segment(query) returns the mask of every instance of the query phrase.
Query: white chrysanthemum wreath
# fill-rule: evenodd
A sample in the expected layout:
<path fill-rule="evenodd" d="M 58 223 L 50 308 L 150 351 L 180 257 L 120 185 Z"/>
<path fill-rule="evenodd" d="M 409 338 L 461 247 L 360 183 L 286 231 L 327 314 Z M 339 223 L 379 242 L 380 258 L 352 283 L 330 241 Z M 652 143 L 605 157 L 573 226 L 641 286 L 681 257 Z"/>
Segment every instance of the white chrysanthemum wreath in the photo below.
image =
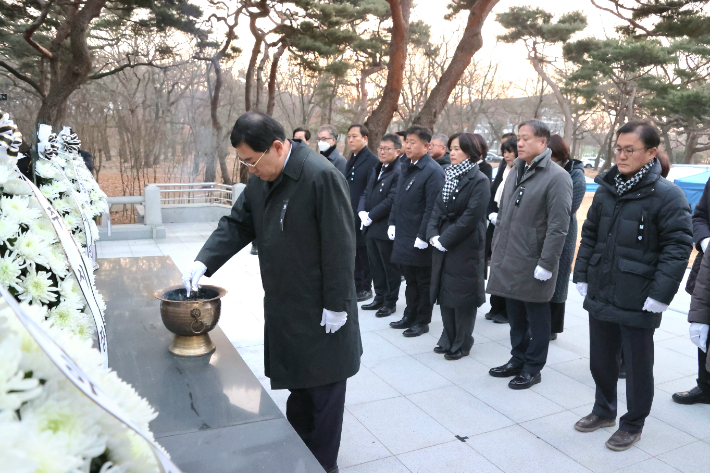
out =
<path fill-rule="evenodd" d="M 52 226 L 27 184 L 21 177 L 17 168 L 18 148 L 21 143 L 21 135 L 7 114 L 0 111 L 0 284 L 19 300 L 29 304 L 46 308 L 49 323 L 87 340 L 93 337 L 95 330 L 95 323 L 87 305 L 80 287 L 71 271 L 64 251 L 58 241 Z M 99 306 L 104 309 L 104 303 L 97 291 Z M 93 285 L 93 273 L 89 277 Z"/>
<path fill-rule="evenodd" d="M 64 376 L 34 340 L 11 310 L 7 309 L 0 311 L 0 446 L 0 469 L 20 473 L 44 472 L 79 473 L 155 473 L 160 471 L 151 449 L 143 439 L 88 398 Z M 88 341 L 50 324 L 46 319 L 45 307 L 22 304 L 23 308 L 90 378 L 93 382 L 119 405 L 138 428 L 152 438 L 148 425 L 158 414 L 129 384 L 124 382 L 112 371 L 102 367 L 102 356 Z"/>

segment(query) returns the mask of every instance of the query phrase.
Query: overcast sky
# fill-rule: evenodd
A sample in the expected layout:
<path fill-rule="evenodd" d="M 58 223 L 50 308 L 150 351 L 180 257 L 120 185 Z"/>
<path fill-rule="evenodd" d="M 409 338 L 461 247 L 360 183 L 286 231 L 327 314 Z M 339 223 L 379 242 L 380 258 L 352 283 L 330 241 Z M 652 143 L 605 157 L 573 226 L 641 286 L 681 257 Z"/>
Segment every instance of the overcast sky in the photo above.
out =
<path fill-rule="evenodd" d="M 484 45 L 474 56 L 474 60 L 500 62 L 500 73 L 508 80 L 523 84 L 527 78 L 535 78 L 535 71 L 526 59 L 527 53 L 523 43 L 510 45 L 497 42 L 496 36 L 506 32 L 495 20 L 495 14 L 507 11 L 511 6 L 522 5 L 543 8 L 557 16 L 578 9 L 587 15 L 589 25 L 578 37 L 595 36 L 601 38 L 615 35 L 614 27 L 619 24 L 619 20 L 612 15 L 599 10 L 588 0 L 501 0 L 494 9 L 484 25 L 483 32 Z M 468 16 L 467 12 L 461 12 L 454 21 L 445 20 L 447 0 L 419 0 L 413 7 L 411 20 L 422 20 L 432 26 L 433 40 L 439 39 L 443 34 L 448 36 L 459 28 L 462 32 Z M 243 49 L 243 53 L 237 67 L 246 67 L 253 45 L 253 38 L 248 28 L 248 21 L 242 20 L 238 28 L 239 39 L 236 44 Z"/>

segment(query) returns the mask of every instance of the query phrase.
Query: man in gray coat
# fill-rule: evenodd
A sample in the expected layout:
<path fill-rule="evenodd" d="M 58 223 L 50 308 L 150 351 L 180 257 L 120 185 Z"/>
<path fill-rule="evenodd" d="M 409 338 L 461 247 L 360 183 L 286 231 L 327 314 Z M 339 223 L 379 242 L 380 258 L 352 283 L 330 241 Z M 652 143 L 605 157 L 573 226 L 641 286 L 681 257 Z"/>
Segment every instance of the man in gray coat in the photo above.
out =
<path fill-rule="evenodd" d="M 283 127 L 272 118 L 262 113 L 248 112 L 237 120 L 230 138 L 240 160 L 254 175 L 235 203 L 229 216 L 223 217 L 192 265 L 182 276 L 186 289 L 198 290 L 201 275 L 209 276 L 255 238 L 259 244 L 259 260 L 264 291 L 264 352 L 265 374 L 270 378 L 272 389 L 290 389 L 285 416 L 327 472 L 335 471 L 341 435 L 347 379 L 358 373 L 362 351 L 354 286 L 355 233 L 346 180 L 327 160 L 304 145 L 286 140 Z"/>
<path fill-rule="evenodd" d="M 545 365 L 549 344 L 551 321 L 549 302 L 554 292 L 559 263 L 570 221 L 572 194 L 572 182 L 568 172 L 551 161 L 551 150 L 546 146 L 551 133 L 543 122 L 532 120 L 520 124 L 518 134 L 518 157 L 514 163 L 511 176 L 506 181 L 497 218 L 490 266 L 491 270 L 487 290 L 489 294 L 505 297 L 510 327 L 512 357 L 508 363 L 490 370 L 493 377 L 516 377 L 508 383 L 511 389 L 526 389 L 541 381 L 540 371 Z"/>

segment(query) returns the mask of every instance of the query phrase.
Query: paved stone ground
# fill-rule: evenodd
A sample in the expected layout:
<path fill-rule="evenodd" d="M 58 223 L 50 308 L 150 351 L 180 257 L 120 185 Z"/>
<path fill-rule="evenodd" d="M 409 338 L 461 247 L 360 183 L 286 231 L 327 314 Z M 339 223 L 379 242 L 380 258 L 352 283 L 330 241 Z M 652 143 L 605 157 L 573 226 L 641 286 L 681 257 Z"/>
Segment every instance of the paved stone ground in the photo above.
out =
<path fill-rule="evenodd" d="M 641 440 L 629 451 L 615 454 L 603 445 L 615 428 L 584 434 L 574 431 L 573 423 L 590 412 L 594 397 L 593 381 L 589 371 L 588 316 L 575 289 L 570 287 L 564 331 L 550 346 L 548 363 L 542 373 L 542 383 L 526 391 L 509 390 L 507 381 L 490 377 L 487 370 L 509 360 L 508 326 L 495 324 L 482 318 L 490 306 L 481 306 L 474 334 L 475 344 L 470 356 L 458 361 L 448 361 L 432 352 L 443 326 L 437 308 L 429 334 L 413 339 L 404 338 L 399 330 L 389 329 L 388 323 L 403 312 L 403 292 L 395 316 L 377 320 L 372 312 L 359 312 L 364 350 L 361 371 L 348 382 L 343 435 L 339 465 L 347 473 L 454 472 L 615 472 L 634 473 L 707 472 L 710 468 L 710 405 L 681 406 L 672 402 L 671 393 L 694 386 L 697 369 L 696 350 L 689 340 L 686 314 L 690 297 L 679 292 L 655 337 L 655 401 Z M 210 281 L 228 289 L 220 326 L 283 411 L 288 391 L 271 391 L 263 370 L 263 297 L 257 257 L 250 256 L 248 246 L 225 265 Z M 169 255 L 181 270 L 189 265 L 216 224 L 175 224 L 167 226 L 166 239 L 98 243 L 99 258 Z M 619 381 L 619 415 L 625 412 L 625 382 Z"/>

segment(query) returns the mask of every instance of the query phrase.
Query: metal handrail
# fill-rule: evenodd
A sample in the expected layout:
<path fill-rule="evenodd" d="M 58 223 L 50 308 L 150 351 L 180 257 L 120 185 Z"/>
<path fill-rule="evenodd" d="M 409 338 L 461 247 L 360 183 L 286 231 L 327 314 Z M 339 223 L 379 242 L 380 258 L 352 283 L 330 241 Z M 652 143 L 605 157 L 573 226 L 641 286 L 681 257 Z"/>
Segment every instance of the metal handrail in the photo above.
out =
<path fill-rule="evenodd" d="M 221 204 L 232 203 L 232 187 L 224 184 L 212 182 L 206 183 L 169 183 L 155 184 L 160 188 L 161 200 L 161 204 Z"/>

